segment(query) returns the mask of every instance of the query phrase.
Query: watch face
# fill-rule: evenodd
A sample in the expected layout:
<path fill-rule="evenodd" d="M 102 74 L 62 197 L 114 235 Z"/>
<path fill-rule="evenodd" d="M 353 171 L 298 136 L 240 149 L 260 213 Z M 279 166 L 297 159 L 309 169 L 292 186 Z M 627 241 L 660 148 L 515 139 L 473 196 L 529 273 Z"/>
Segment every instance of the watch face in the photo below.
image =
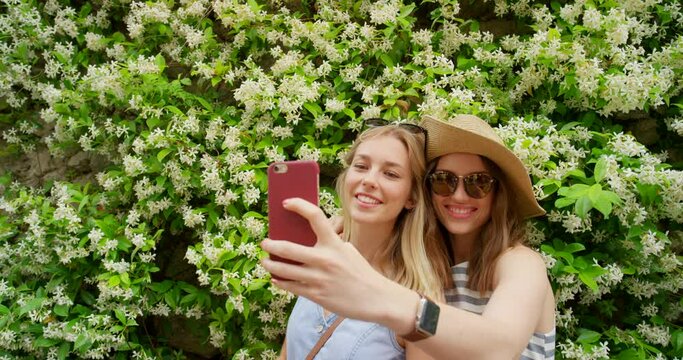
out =
<path fill-rule="evenodd" d="M 422 311 L 422 315 L 419 322 L 420 326 L 420 330 L 429 334 L 433 336 L 436 332 L 439 317 L 440 309 L 438 305 L 431 301 L 427 300 L 424 304 Z"/>

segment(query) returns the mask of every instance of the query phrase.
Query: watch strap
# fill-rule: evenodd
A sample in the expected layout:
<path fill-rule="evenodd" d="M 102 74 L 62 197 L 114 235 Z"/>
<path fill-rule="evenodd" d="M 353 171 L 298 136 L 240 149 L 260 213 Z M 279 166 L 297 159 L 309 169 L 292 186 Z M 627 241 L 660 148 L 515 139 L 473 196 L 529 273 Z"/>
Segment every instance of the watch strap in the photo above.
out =
<path fill-rule="evenodd" d="M 420 325 L 421 320 L 423 320 L 421 317 L 424 312 L 424 307 L 428 305 L 427 302 L 433 303 L 435 307 L 436 305 L 430 299 L 422 294 L 418 293 L 420 297 L 417 310 L 414 329 L 410 333 L 400 336 L 405 340 L 411 342 L 419 341 L 427 338 L 434 335 L 434 334 L 424 331 Z"/>

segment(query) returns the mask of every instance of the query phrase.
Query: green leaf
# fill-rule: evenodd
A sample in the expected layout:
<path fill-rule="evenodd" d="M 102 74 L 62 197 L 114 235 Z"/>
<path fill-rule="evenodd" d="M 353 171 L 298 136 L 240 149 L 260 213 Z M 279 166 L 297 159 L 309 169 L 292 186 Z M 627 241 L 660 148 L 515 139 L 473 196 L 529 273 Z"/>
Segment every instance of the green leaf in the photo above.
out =
<path fill-rule="evenodd" d="M 601 157 L 598 161 L 595 166 L 594 173 L 595 181 L 598 183 L 602 181 L 605 177 L 607 172 L 608 164 L 608 163 L 605 157 Z"/>
<path fill-rule="evenodd" d="M 92 343 L 92 341 L 89 337 L 84 334 L 79 334 L 74 344 L 74 350 L 77 351 L 83 351 L 87 350 L 91 347 Z"/>
<path fill-rule="evenodd" d="M 594 203 L 594 207 L 599 211 L 606 217 L 604 218 L 608 218 L 612 210 L 612 203 L 610 200 L 609 196 L 606 195 L 605 192 L 601 192 L 598 196 L 598 197 Z"/>
<path fill-rule="evenodd" d="M 555 207 L 560 208 L 566 207 L 571 205 L 575 203 L 576 201 L 576 199 L 572 198 L 564 197 L 562 198 L 558 198 L 555 202 Z"/>
<path fill-rule="evenodd" d="M 549 28 L 547 34 L 547 39 L 548 41 L 560 39 L 561 37 L 561 35 L 559 31 L 555 28 Z"/>
<path fill-rule="evenodd" d="M 33 344 L 37 347 L 52 347 L 56 344 L 62 341 L 63 340 L 57 339 L 47 339 L 41 336 L 40 337 L 39 336 Z"/>
<path fill-rule="evenodd" d="M 569 171 L 565 174 L 564 178 L 571 177 L 573 177 L 582 181 L 583 182 L 588 182 L 588 179 L 584 171 L 578 169 L 574 169 L 574 170 Z M 578 184 L 576 185 L 580 185 L 582 184 Z"/>
<path fill-rule="evenodd" d="M 116 309 L 114 310 L 116 318 L 122 323 L 120 324 L 126 324 L 128 319 L 126 318 L 125 314 L 122 310 Z"/>
<path fill-rule="evenodd" d="M 175 309 L 177 307 L 177 303 L 176 298 L 172 292 L 168 292 L 164 294 L 164 299 L 166 303 L 167 304 L 173 309 Z"/>
<path fill-rule="evenodd" d="M 260 12 L 260 6 L 257 1 L 253 0 L 247 0 L 247 3 L 252 11 L 253 12 L 256 14 Z"/>
<path fill-rule="evenodd" d="M 641 201 L 646 205 L 652 205 L 656 202 L 661 198 L 659 194 L 659 186 L 651 184 L 647 184 L 637 183 L 636 186 L 638 190 L 640 197 Z"/>
<path fill-rule="evenodd" d="M 353 110 L 346 108 L 345 108 L 341 111 L 346 115 L 352 120 L 356 119 L 356 115 L 353 111 Z"/>
<path fill-rule="evenodd" d="M 158 118 L 156 117 L 151 117 L 146 120 L 146 123 L 149 129 L 153 129 L 157 127 L 161 122 L 162 121 Z"/>
<path fill-rule="evenodd" d="M 601 333 L 590 330 L 585 329 L 581 329 L 580 334 L 576 341 L 583 344 L 592 344 L 597 342 L 601 337 Z"/>
<path fill-rule="evenodd" d="M 163 148 L 157 155 L 157 160 L 159 160 L 161 162 L 168 154 L 172 152 L 172 149 L 168 148 Z"/>
<path fill-rule="evenodd" d="M 187 304 L 194 303 L 197 298 L 197 293 L 195 292 L 196 293 L 191 293 L 182 297 L 180 303 L 182 305 Z"/>
<path fill-rule="evenodd" d="M 683 351 L 683 330 L 675 330 L 671 337 L 671 343 L 674 348 L 676 352 L 681 352 L 682 349 Z"/>
<path fill-rule="evenodd" d="M 66 342 L 60 346 L 60 347 L 58 351 L 58 359 L 62 360 L 65 359 L 66 359 L 70 352 L 70 344 Z"/>
<path fill-rule="evenodd" d="M 68 305 L 60 304 L 61 305 L 56 305 L 53 309 L 53 311 L 56 315 L 65 317 L 68 316 L 69 310 L 69 309 Z"/>
<path fill-rule="evenodd" d="M 593 276 L 588 272 L 581 271 L 580 273 L 579 271 L 579 277 L 581 281 L 591 289 L 591 290 L 596 291 L 598 290 L 598 285 Z"/>
<path fill-rule="evenodd" d="M 179 288 L 184 291 L 188 293 L 195 293 L 199 290 L 197 288 L 187 283 L 183 282 L 179 282 L 178 285 Z"/>
<path fill-rule="evenodd" d="M 155 62 L 160 72 L 163 72 L 166 67 L 166 65 L 165 58 L 160 54 L 158 54 L 155 58 Z"/>
<path fill-rule="evenodd" d="M 213 112 L 213 106 L 203 98 L 201 97 L 196 97 L 196 99 L 204 108 L 210 112 Z"/>
<path fill-rule="evenodd" d="M 166 292 L 173 286 L 173 282 L 169 280 L 163 280 L 165 281 L 154 283 L 148 286 L 154 291 L 161 294 Z"/>
<path fill-rule="evenodd" d="M 585 184 L 575 184 L 568 188 L 562 187 L 558 192 L 558 194 L 564 196 L 573 198 L 578 199 L 578 198 L 586 196 L 589 190 L 590 190 L 590 186 Z"/>
<path fill-rule="evenodd" d="M 10 310 L 5 306 L 1 304 L 0 305 L 0 315 L 5 315 L 9 314 Z"/>
<path fill-rule="evenodd" d="M 29 301 L 23 306 L 20 308 L 19 313 L 20 316 L 25 314 L 40 307 L 44 301 L 46 299 L 41 297 L 42 298 L 35 298 Z"/>
<path fill-rule="evenodd" d="M 546 244 L 542 244 L 540 248 L 541 248 L 542 251 L 550 255 L 554 255 L 556 252 L 555 248 L 551 246 Z"/>
<path fill-rule="evenodd" d="M 574 212 L 581 218 L 586 218 L 589 211 L 593 208 L 593 204 L 589 197 L 585 196 L 583 196 L 578 199 L 575 204 Z"/>
<path fill-rule="evenodd" d="M 265 286 L 265 285 L 270 281 L 262 279 L 259 279 L 252 281 L 247 288 L 247 291 L 251 291 L 259 289 Z"/>
<path fill-rule="evenodd" d="M 572 264 L 574 260 L 574 258 L 572 254 L 568 252 L 564 251 L 558 251 L 557 253 L 556 251 L 555 257 L 558 257 L 564 259 L 568 264 Z"/>
<path fill-rule="evenodd" d="M 169 105 L 165 107 L 167 109 L 173 113 L 179 116 L 185 116 L 185 115 L 181 110 L 174 106 L 170 105 Z"/>
<path fill-rule="evenodd" d="M 623 351 L 616 355 L 617 356 L 613 359 L 620 360 L 641 360 L 646 358 L 638 351 L 634 349 L 628 349 Z"/>
<path fill-rule="evenodd" d="M 392 58 L 387 54 L 382 54 L 380 57 L 381 61 L 385 64 L 385 66 L 390 68 L 395 66 L 395 64 Z"/>
<path fill-rule="evenodd" d="M 304 103 L 304 108 L 305 108 L 315 117 L 322 115 L 323 111 L 321 107 L 316 103 L 312 102 L 308 102 Z"/>
<path fill-rule="evenodd" d="M 573 243 L 566 245 L 563 249 L 563 251 L 566 251 L 570 253 L 574 253 L 580 251 L 582 251 L 586 249 L 584 245 L 580 243 Z"/>
<path fill-rule="evenodd" d="M 127 272 L 123 272 L 125 273 L 120 274 L 121 283 L 126 286 L 130 286 L 130 280 L 129 276 Z"/>

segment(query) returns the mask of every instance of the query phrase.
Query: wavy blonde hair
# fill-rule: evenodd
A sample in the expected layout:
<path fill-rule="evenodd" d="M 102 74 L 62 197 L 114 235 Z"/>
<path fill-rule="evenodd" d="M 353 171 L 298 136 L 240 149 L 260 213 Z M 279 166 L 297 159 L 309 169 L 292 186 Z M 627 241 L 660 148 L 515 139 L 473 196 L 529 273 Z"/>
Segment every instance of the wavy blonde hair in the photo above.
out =
<path fill-rule="evenodd" d="M 443 284 L 450 276 L 447 259 L 441 238 L 431 237 L 425 237 L 427 202 L 424 189 L 422 185 L 426 166 L 424 150 L 424 139 L 397 125 L 388 125 L 369 129 L 360 134 L 344 158 L 346 167 L 337 179 L 336 189 L 341 201 L 345 233 L 344 240 L 349 241 L 348 234 L 352 234 L 354 225 L 352 219 L 343 210 L 350 201 L 345 184 L 345 179 L 350 165 L 360 144 L 368 140 L 384 136 L 390 136 L 399 140 L 405 147 L 408 153 L 411 176 L 411 192 L 410 197 L 416 205 L 412 210 L 403 209 L 399 214 L 394 225 L 394 230 L 388 245 L 380 256 L 381 263 L 385 264 L 384 275 L 400 284 L 434 299 L 444 300 Z"/>
<path fill-rule="evenodd" d="M 468 279 L 467 288 L 477 291 L 483 294 L 487 291 L 492 291 L 496 264 L 503 252 L 517 245 L 525 243 L 526 235 L 525 221 L 511 200 L 510 190 L 505 175 L 495 163 L 486 157 L 479 155 L 490 173 L 497 179 L 496 186 L 491 196 L 496 196 L 492 202 L 491 216 L 488 222 L 484 224 L 479 238 L 473 245 L 473 251 L 470 257 L 468 267 Z M 450 235 L 447 229 L 437 221 L 437 225 L 433 228 L 427 229 L 427 236 L 438 237 L 447 249 L 453 248 L 447 242 L 451 241 Z M 428 216 L 437 219 L 433 204 L 432 197 L 428 196 L 429 211 Z M 436 158 L 429 163 L 428 167 L 429 175 L 435 168 L 440 158 Z M 452 288 L 452 280 L 444 283 L 446 288 Z M 451 259 L 452 264 L 456 263 L 459 259 Z M 425 191 L 430 191 L 427 185 Z"/>

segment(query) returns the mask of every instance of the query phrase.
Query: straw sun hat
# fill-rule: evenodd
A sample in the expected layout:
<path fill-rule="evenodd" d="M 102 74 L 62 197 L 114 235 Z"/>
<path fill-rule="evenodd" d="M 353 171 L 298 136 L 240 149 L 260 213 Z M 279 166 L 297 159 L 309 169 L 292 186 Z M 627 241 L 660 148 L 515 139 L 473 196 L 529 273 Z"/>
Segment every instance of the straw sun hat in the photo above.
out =
<path fill-rule="evenodd" d="M 443 155 L 458 152 L 475 154 L 483 156 L 494 162 L 502 171 L 506 177 L 505 181 L 509 185 L 514 203 L 518 205 L 521 217 L 528 218 L 542 215 L 546 213 L 538 203 L 533 192 L 529 174 L 520 159 L 511 151 L 505 145 L 501 138 L 496 134 L 491 126 L 483 120 L 473 115 L 456 115 L 445 122 L 430 116 L 423 116 L 421 126 L 428 130 L 427 160 L 430 161 Z"/>

